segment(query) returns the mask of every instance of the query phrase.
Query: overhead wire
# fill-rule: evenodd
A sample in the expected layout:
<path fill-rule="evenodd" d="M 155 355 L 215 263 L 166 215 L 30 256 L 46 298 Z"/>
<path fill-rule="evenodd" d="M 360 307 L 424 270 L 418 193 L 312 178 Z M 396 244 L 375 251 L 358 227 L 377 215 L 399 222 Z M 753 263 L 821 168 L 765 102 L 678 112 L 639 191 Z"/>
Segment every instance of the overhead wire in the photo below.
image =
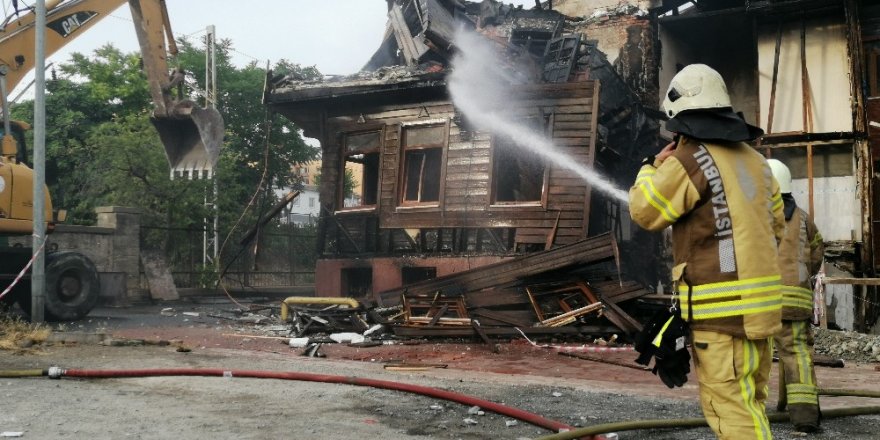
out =
<path fill-rule="evenodd" d="M 269 163 L 269 158 L 272 121 L 272 113 L 267 107 L 265 111 L 264 123 L 266 128 L 263 159 L 263 171 L 259 182 L 255 190 L 241 214 L 226 236 L 217 254 L 222 258 L 223 252 L 232 235 L 242 222 L 244 218 L 253 205 L 256 199 L 261 192 L 268 177 Z M 245 307 L 234 298 L 228 290 L 223 280 L 225 274 L 234 262 L 243 252 L 243 247 L 227 264 L 218 274 L 218 285 L 232 302 L 240 307 Z"/>

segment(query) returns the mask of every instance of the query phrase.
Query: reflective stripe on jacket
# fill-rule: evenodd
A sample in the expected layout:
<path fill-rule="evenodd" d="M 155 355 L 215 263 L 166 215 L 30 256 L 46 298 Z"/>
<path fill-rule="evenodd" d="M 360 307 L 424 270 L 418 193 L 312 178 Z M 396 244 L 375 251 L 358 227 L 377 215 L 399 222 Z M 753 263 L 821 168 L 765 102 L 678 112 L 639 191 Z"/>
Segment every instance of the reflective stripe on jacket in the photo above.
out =
<path fill-rule="evenodd" d="M 675 268 L 672 279 L 679 281 L 679 294 L 684 318 L 689 320 L 693 329 L 714 331 L 752 339 L 769 337 L 780 330 L 782 297 L 780 272 L 778 267 L 776 250 L 784 230 L 783 203 L 776 183 L 763 156 L 745 143 L 714 144 L 683 137 L 672 155 L 661 163 L 642 167 L 630 192 L 630 213 L 633 220 L 645 229 L 657 232 L 672 225 Z"/>
<path fill-rule="evenodd" d="M 811 318 L 813 306 L 813 292 L 810 281 L 813 274 L 817 273 L 822 263 L 824 251 L 823 239 L 812 220 L 806 212 L 799 208 L 794 211 L 790 219 L 786 221 L 786 230 L 782 241 L 779 246 L 779 264 L 782 276 L 783 307 L 782 312 L 782 319 L 789 320 L 806 320 Z"/>

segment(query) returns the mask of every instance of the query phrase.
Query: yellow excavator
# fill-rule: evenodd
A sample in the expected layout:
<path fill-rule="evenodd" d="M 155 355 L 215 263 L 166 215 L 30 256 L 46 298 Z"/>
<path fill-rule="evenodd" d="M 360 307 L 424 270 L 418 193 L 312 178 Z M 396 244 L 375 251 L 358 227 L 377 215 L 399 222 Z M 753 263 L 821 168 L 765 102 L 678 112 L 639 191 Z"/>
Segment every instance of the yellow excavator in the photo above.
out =
<path fill-rule="evenodd" d="M 181 72 L 170 73 L 166 55 L 177 53 L 164 0 L 48 0 L 45 36 L 45 54 L 49 56 L 127 2 L 130 6 L 154 108 L 151 119 L 162 141 L 172 172 L 193 176 L 211 172 L 217 161 L 224 134 L 223 119 L 214 108 L 201 108 L 191 100 L 174 98 L 172 89 L 181 79 Z M 26 155 L 24 132 L 30 125 L 9 119 L 7 94 L 34 68 L 36 17 L 34 11 L 29 8 L 23 11 L 17 11 L 0 24 L 0 96 L 4 110 L 2 148 L 0 152 L 0 237 L 29 235 L 33 228 L 33 172 L 24 162 Z M 100 289 L 97 272 L 93 263 L 84 255 L 74 252 L 46 252 L 46 318 L 52 320 L 73 320 L 82 318 L 95 306 Z M 4 292 L 26 265 L 33 252 L 31 248 L 0 246 L 0 293 Z M 25 312 L 30 313 L 30 282 L 28 274 L 0 300 L 7 305 L 17 302 Z M 52 231 L 55 222 L 64 220 L 54 216 L 50 198 L 46 190 L 47 231 Z"/>

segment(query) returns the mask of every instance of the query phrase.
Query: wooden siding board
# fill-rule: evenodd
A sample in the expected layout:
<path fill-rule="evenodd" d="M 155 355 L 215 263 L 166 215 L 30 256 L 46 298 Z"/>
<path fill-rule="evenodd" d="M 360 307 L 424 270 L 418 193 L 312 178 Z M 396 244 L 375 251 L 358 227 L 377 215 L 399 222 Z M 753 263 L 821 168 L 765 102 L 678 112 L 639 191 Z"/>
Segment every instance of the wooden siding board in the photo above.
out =
<path fill-rule="evenodd" d="M 426 110 L 430 119 L 452 118 L 455 109 L 449 101 L 426 102 L 368 108 L 332 119 L 335 124 L 326 131 L 332 133 L 365 129 L 357 120 L 362 116 L 371 124 L 384 126 L 384 140 L 380 158 L 379 206 L 380 228 L 418 227 L 514 227 L 525 230 L 517 235 L 545 237 L 554 226 L 559 215 L 557 235 L 562 238 L 584 233 L 577 224 L 585 224 L 586 210 L 585 200 L 589 194 L 589 186 L 576 173 L 550 165 L 546 204 L 544 209 L 520 208 L 490 208 L 492 161 L 491 134 L 482 132 L 463 133 L 455 123 L 449 123 L 447 147 L 444 154 L 443 206 L 435 211 L 397 210 L 401 157 L 399 153 L 401 143 L 400 124 L 420 121 L 419 114 Z M 516 112 L 523 115 L 553 114 L 553 141 L 571 160 L 584 165 L 592 165 L 598 100 L 596 81 L 574 83 L 525 86 L 516 94 L 520 100 Z M 328 166 L 339 169 L 339 137 L 331 135 L 333 141 L 325 144 L 323 173 Z M 338 171 L 327 176 L 338 180 Z"/>

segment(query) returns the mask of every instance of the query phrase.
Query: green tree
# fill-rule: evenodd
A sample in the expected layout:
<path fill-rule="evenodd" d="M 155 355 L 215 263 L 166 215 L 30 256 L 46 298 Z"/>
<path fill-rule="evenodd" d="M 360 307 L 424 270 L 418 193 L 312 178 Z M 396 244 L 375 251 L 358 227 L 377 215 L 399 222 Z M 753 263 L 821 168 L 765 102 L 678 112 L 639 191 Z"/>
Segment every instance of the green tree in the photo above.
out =
<path fill-rule="evenodd" d="M 87 141 L 96 127 L 120 117 L 133 114 L 146 114 L 151 107 L 145 79 L 139 66 L 139 57 L 134 54 L 124 54 L 109 44 L 94 51 L 92 58 L 74 53 L 70 60 L 52 71 L 52 78 L 47 83 L 46 108 L 47 123 L 46 134 L 46 179 L 55 206 L 69 210 L 70 223 L 91 224 L 95 219 L 94 208 L 100 204 L 98 188 L 101 184 L 101 174 L 95 174 L 93 164 L 107 152 L 98 150 Z M 29 101 L 12 107 L 13 118 L 33 122 L 33 102 Z"/>
<path fill-rule="evenodd" d="M 265 69 L 252 62 L 241 68 L 237 68 L 231 64 L 229 54 L 232 49 L 232 41 L 222 39 L 216 47 L 216 57 L 218 93 L 218 109 L 223 116 L 226 133 L 218 174 L 220 191 L 218 204 L 221 208 L 221 224 L 227 225 L 234 224 L 242 210 L 256 191 L 262 195 L 258 199 L 258 212 L 273 203 L 274 199 L 271 188 L 289 187 L 293 183 L 291 169 L 294 164 L 306 162 L 317 157 L 318 151 L 304 143 L 299 130 L 293 123 L 276 115 L 270 114 L 262 103 L 263 86 L 267 75 Z M 176 60 L 179 65 L 191 67 L 191 76 L 198 82 L 196 88 L 203 89 L 205 74 L 205 51 L 202 44 L 196 45 L 186 39 L 179 42 L 180 52 Z M 273 66 L 273 71 L 296 75 L 309 79 L 320 79 L 320 74 L 315 67 L 303 67 L 282 59 Z M 246 219 L 252 221 L 254 217 L 250 216 Z"/>
<path fill-rule="evenodd" d="M 140 54 L 125 54 L 108 44 L 87 56 L 75 54 L 55 72 L 47 85 L 47 181 L 56 207 L 68 209 L 73 223 L 89 224 L 94 221 L 93 209 L 105 203 L 141 207 L 147 214 L 146 223 L 172 227 L 200 225 L 207 213 L 203 205 L 210 182 L 170 179 L 168 166 L 157 134 L 149 122 L 152 106 L 145 76 L 140 68 Z M 230 63 L 231 41 L 225 40 L 217 45 L 218 108 L 225 120 L 226 135 L 218 171 L 219 201 L 222 226 L 232 226 L 254 191 L 261 191 L 260 204 L 271 204 L 273 196 L 268 188 L 290 185 L 292 164 L 316 158 L 317 152 L 303 142 L 298 129 L 290 122 L 268 114 L 261 101 L 265 72 L 253 62 L 240 69 Z M 192 68 L 188 77 L 189 97 L 198 99 L 205 87 L 204 48 L 184 39 L 179 42 L 180 54 L 170 63 Z M 314 78 L 321 76 L 314 67 L 302 67 L 282 59 L 274 67 L 279 71 Z M 32 102 L 26 102 L 13 108 L 16 119 L 32 121 Z"/>

